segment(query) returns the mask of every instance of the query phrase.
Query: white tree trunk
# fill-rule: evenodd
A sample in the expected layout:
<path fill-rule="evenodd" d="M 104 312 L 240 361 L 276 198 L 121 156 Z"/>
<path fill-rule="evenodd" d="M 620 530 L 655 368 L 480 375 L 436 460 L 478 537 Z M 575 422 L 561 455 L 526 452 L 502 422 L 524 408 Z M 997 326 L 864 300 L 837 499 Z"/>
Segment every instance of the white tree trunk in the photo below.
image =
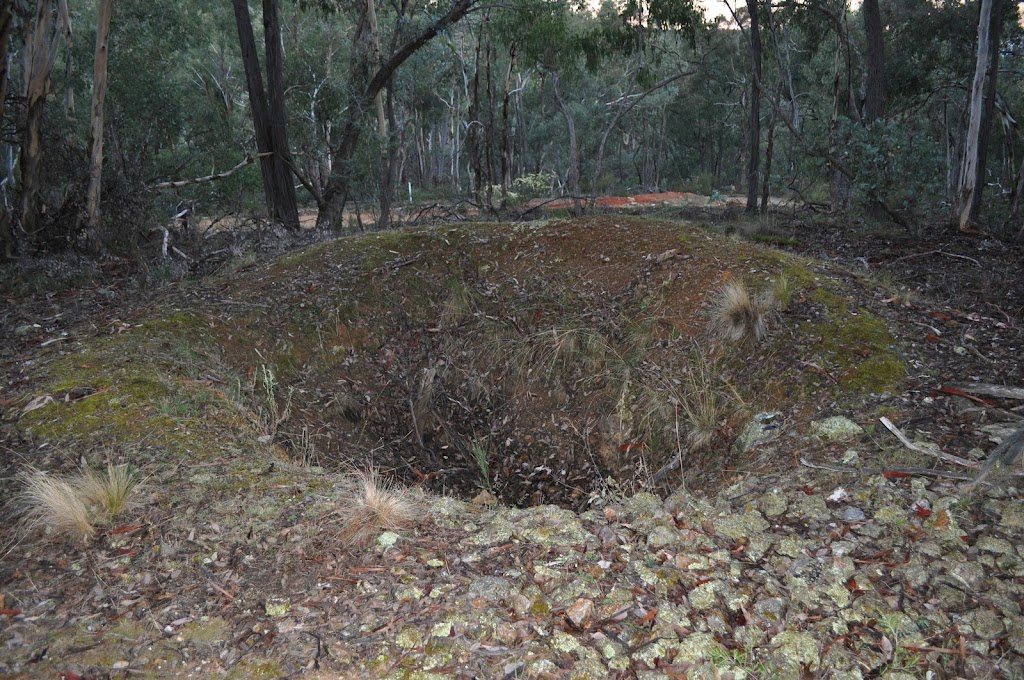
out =
<path fill-rule="evenodd" d="M 978 36 L 976 69 L 973 80 L 971 94 L 969 123 L 964 148 L 963 164 L 961 164 L 958 203 L 958 223 L 960 231 L 969 231 L 971 221 L 976 217 L 972 210 L 974 194 L 977 190 L 976 182 L 983 109 L 984 87 L 990 51 L 989 44 L 993 0 L 982 0 L 978 29 Z"/>

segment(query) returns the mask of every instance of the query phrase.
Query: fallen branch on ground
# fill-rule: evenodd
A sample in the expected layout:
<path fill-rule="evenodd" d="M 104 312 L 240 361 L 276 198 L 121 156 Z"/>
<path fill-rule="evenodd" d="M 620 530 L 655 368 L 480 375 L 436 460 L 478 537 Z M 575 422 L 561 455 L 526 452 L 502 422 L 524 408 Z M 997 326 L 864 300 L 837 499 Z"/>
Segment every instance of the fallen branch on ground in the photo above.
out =
<path fill-rule="evenodd" d="M 959 464 L 966 467 L 977 468 L 979 463 L 950 454 L 945 453 L 938 449 L 924 448 L 910 441 L 899 428 L 886 417 L 882 416 L 879 420 L 888 430 L 894 434 L 905 447 L 911 450 Z"/>
<path fill-rule="evenodd" d="M 946 386 L 965 392 L 998 398 L 1024 400 L 1024 388 L 1014 387 L 983 383 L 952 383 Z"/>
<path fill-rule="evenodd" d="M 927 468 L 911 467 L 901 467 L 881 468 L 871 467 L 859 468 L 829 464 L 812 463 L 805 458 L 800 458 L 801 464 L 812 469 L 821 469 L 835 472 L 868 475 L 881 474 L 885 476 L 930 476 L 962 480 L 971 480 L 971 476 L 967 474 Z"/>
<path fill-rule="evenodd" d="M 1024 425 L 1021 425 L 1010 435 L 1004 439 L 992 452 L 989 457 L 981 467 L 979 472 L 962 490 L 967 493 L 971 492 L 992 473 L 995 468 L 1000 466 L 1009 467 L 1013 465 L 1024 450 Z"/>

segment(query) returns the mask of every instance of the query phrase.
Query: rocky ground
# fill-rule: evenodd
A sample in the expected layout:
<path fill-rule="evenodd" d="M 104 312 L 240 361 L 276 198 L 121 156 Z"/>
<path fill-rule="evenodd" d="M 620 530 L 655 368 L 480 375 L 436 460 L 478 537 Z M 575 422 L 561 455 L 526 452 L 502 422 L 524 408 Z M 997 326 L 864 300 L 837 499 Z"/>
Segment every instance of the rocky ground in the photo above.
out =
<path fill-rule="evenodd" d="M 685 216 L 712 231 L 607 216 L 589 222 L 425 232 L 378 241 L 352 261 L 352 245 L 322 246 L 266 263 L 245 263 L 207 282 L 140 298 L 115 276 L 81 288 L 7 297 L 2 319 L 4 496 L 11 499 L 26 466 L 66 472 L 84 461 L 126 460 L 148 476 L 137 507 L 84 543 L 20 529 L 9 502 L 0 563 L 0 677 L 789 678 L 1024 678 L 1023 555 L 1024 512 L 1016 469 L 998 470 L 975 489 L 967 486 L 987 454 L 1020 423 L 1020 399 L 973 392 L 978 384 L 1022 385 L 1016 249 L 954 238 L 926 245 L 890 236 L 841 237 L 832 225 L 792 223 L 765 231 L 713 210 Z M 513 396 L 485 403 L 509 419 L 465 420 L 495 428 L 498 446 L 488 480 L 502 505 L 452 452 L 460 438 L 439 424 L 417 437 L 408 402 L 425 365 L 477 366 L 471 341 L 498 319 L 535 343 L 551 317 L 587 303 L 608 346 L 637 342 L 621 320 L 655 308 L 659 317 L 632 372 L 669 377 L 695 336 L 708 287 L 734 271 L 761 278 L 787 271 L 801 283 L 769 346 L 740 355 L 719 349 L 722 373 L 744 405 L 723 415 L 710 449 L 646 491 L 600 453 L 654 456 L 651 446 L 604 426 L 581 440 L 563 423 L 586 423 L 609 404 L 610 359 L 601 354 L 603 379 L 584 382 L 572 371 L 534 383 L 494 383 Z M 333 450 L 411 460 L 396 476 L 419 486 L 420 520 L 355 544 L 339 536 L 338 511 L 346 499 L 342 468 L 321 467 L 267 421 L 283 415 L 284 400 L 257 399 L 253 348 L 293 389 L 292 414 L 333 434 Z M 347 317 L 316 325 L 306 315 L 363 280 L 372 283 L 349 313 L 367 321 L 365 331 Z M 713 235 L 744 230 L 815 259 L 791 258 Z M 457 414 L 466 397 L 464 383 L 450 382 L 428 414 Z M 480 293 L 457 320 L 451 317 L 455 274 Z M 556 471 L 591 449 L 589 485 Z M 337 405 L 339 384 L 370 404 L 358 418 Z M 906 367 L 899 377 L 869 371 L 891 355 Z M 914 451 L 879 424 L 882 415 L 900 425 Z M 528 273 L 560 287 L 553 292 L 524 286 Z M 858 331 L 842 342 L 839 318 Z M 630 235 L 617 247 L 607 241 L 614 234 Z M 316 343 L 295 341 L 297 327 Z"/>

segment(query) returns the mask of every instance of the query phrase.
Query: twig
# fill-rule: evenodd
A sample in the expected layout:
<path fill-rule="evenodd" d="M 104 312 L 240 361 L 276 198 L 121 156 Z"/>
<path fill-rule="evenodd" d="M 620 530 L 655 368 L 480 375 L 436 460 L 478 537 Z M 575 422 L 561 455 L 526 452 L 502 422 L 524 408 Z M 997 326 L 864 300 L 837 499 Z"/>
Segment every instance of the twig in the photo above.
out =
<path fill-rule="evenodd" d="M 976 489 L 979 484 L 987 478 L 998 465 L 1009 467 L 1014 464 L 1024 448 L 1024 425 L 1021 425 L 1010 435 L 1004 439 L 992 452 L 989 457 L 981 467 L 979 473 L 963 488 L 963 492 L 970 492 Z"/>
<path fill-rule="evenodd" d="M 928 252 L 913 254 L 898 258 L 893 262 L 899 262 L 901 261 L 934 255 L 939 255 L 966 260 L 972 262 L 979 267 L 983 266 L 977 259 L 967 256 L 953 253 L 949 253 L 941 250 L 928 251 Z"/>
<path fill-rule="evenodd" d="M 879 420 L 888 430 L 894 434 L 905 447 L 911 450 L 929 455 L 955 463 L 966 467 L 977 468 L 979 463 L 934 449 L 920 447 L 909 440 L 900 429 L 887 418 L 883 416 Z"/>
<path fill-rule="evenodd" d="M 972 480 L 971 476 L 967 474 L 927 468 L 909 467 L 878 468 L 872 467 L 858 468 L 827 464 L 812 463 L 801 456 L 800 461 L 802 465 L 814 469 L 820 469 L 843 473 L 849 473 L 867 475 L 884 474 L 931 476 L 962 480 Z"/>

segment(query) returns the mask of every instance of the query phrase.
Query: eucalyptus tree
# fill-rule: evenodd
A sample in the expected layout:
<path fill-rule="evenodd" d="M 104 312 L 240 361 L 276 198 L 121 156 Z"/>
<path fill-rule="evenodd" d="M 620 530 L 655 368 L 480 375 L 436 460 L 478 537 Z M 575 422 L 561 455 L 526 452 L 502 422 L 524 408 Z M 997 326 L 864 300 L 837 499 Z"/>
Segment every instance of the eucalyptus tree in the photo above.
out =
<path fill-rule="evenodd" d="M 278 4 L 277 0 L 263 0 L 265 59 L 267 74 L 265 89 L 247 0 L 232 0 L 249 95 L 250 108 L 260 159 L 264 191 L 268 215 L 291 229 L 298 229 L 299 225 L 296 198 L 291 169 L 291 156 L 288 142 L 283 73 L 283 61 Z"/>
<path fill-rule="evenodd" d="M 408 3 L 404 6 L 406 21 L 415 27 L 407 32 L 410 37 L 394 47 L 387 56 L 382 55 L 379 66 L 373 67 L 368 0 L 356 0 L 348 4 L 347 15 L 352 19 L 355 28 L 351 43 L 348 85 L 350 96 L 347 106 L 341 118 L 339 138 L 331 144 L 330 152 L 332 171 L 319 202 L 317 227 L 341 227 L 344 207 L 349 197 L 351 162 L 355 155 L 362 132 L 362 125 L 378 94 L 383 90 L 397 70 L 412 56 L 440 34 L 455 25 L 473 8 L 478 0 L 454 0 L 443 14 L 428 14 L 420 3 Z"/>

